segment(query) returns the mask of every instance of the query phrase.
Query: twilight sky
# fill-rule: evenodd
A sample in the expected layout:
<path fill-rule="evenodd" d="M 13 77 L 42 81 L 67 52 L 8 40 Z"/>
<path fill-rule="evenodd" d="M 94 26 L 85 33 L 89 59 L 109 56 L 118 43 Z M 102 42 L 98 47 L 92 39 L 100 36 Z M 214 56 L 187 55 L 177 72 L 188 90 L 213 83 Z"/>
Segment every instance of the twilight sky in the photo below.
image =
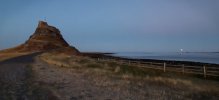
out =
<path fill-rule="evenodd" d="M 25 42 L 34 31 L 37 26 L 39 20 L 46 20 L 48 24 L 58 28 L 67 42 L 82 51 L 91 51 L 114 52 L 136 52 L 134 51 L 143 52 L 177 52 L 181 49 L 188 51 L 196 51 L 200 52 L 213 51 L 219 51 L 219 0 L 46 0 L 0 0 L 0 49 L 9 48 Z"/>

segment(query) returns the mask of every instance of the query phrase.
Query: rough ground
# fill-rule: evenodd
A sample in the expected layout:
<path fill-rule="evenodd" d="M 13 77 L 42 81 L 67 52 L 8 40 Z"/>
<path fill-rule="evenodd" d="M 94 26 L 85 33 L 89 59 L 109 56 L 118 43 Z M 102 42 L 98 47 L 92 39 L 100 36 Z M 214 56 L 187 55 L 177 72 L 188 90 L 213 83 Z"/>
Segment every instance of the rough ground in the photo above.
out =
<path fill-rule="evenodd" d="M 72 60 L 70 66 L 66 66 L 55 64 L 50 64 L 46 62 L 39 57 L 35 56 L 39 54 L 30 54 L 32 55 L 22 56 L 7 60 L 0 63 L 0 100 L 149 100 L 188 100 L 217 100 L 219 97 L 219 92 L 217 82 L 206 81 L 206 84 L 213 85 L 206 88 L 205 85 L 195 85 L 190 81 L 184 80 L 180 80 L 168 78 L 145 76 L 147 77 L 137 77 L 127 74 L 116 74 L 118 70 L 116 66 L 116 70 L 110 71 L 107 69 L 103 69 L 93 65 L 86 66 L 77 62 L 78 58 L 71 57 L 67 59 L 75 59 L 76 61 Z M 66 60 L 61 61 L 66 63 Z M 105 64 L 101 65 L 109 66 Z"/>
<path fill-rule="evenodd" d="M 32 55 L 28 55 L 16 57 L 11 59 L 0 62 L 0 100 L 23 100 L 28 96 L 26 95 L 27 89 L 27 81 L 29 77 L 28 74 L 29 68 L 28 68 L 31 63 L 33 63 L 33 57 L 37 55 L 38 54 L 30 54 Z"/>
<path fill-rule="evenodd" d="M 35 61 L 35 57 L 41 53 L 35 53 L 28 55 L 20 56 L 6 60 L 0 62 L 0 100 L 57 100 L 58 98 L 51 93 L 53 92 L 48 89 L 45 89 L 37 84 L 35 81 L 33 76 L 32 65 Z"/>
<path fill-rule="evenodd" d="M 216 86 L 210 87 L 207 86 L 208 90 L 204 84 L 204 86 L 200 85 L 195 86 L 191 81 L 185 80 L 167 78 L 157 77 L 149 77 L 151 76 L 143 77 L 138 77 L 127 74 L 117 75 L 117 68 L 113 69 L 113 71 L 109 71 L 107 67 L 113 67 L 113 65 L 108 66 L 105 62 L 101 62 L 100 66 L 94 64 L 90 65 L 90 64 L 86 65 L 89 61 L 88 62 L 84 61 L 86 59 L 78 60 L 82 58 L 74 57 L 67 57 L 67 59 L 63 58 L 59 55 L 55 63 L 48 60 L 51 56 L 46 60 L 51 63 L 53 63 L 49 65 L 40 59 L 38 59 L 36 64 L 33 66 L 33 70 L 37 72 L 36 79 L 42 83 L 46 84 L 49 87 L 63 100 L 172 100 L 170 99 L 177 100 L 209 100 L 217 100 L 219 95 L 217 90 L 211 90 L 214 88 L 218 89 L 219 85 L 215 85 L 216 83 L 212 83 L 209 81 L 208 85 L 214 85 Z M 68 67 L 68 59 L 70 59 L 70 63 Z M 60 59 L 66 59 L 60 62 L 59 63 Z M 96 61 L 91 60 L 91 64 L 92 63 Z M 82 62 L 86 64 L 77 64 Z"/>

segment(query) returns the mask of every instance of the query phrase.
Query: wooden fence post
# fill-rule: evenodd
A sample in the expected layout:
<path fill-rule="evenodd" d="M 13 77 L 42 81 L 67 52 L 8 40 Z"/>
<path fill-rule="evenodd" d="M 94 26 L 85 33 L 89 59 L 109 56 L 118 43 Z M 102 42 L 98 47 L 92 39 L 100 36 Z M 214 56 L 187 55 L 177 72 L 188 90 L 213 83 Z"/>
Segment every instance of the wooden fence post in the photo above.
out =
<path fill-rule="evenodd" d="M 166 71 L 166 63 L 164 61 L 164 69 L 163 69 L 165 73 Z"/>
<path fill-rule="evenodd" d="M 203 66 L 203 70 L 204 78 L 206 78 L 206 68 L 207 67 Z"/>
<path fill-rule="evenodd" d="M 128 60 L 128 64 L 130 65 L 130 60 Z"/>
<path fill-rule="evenodd" d="M 98 57 L 98 62 L 100 60 Z"/>
<path fill-rule="evenodd" d="M 185 72 L 184 63 L 182 66 L 182 72 L 184 75 Z"/>

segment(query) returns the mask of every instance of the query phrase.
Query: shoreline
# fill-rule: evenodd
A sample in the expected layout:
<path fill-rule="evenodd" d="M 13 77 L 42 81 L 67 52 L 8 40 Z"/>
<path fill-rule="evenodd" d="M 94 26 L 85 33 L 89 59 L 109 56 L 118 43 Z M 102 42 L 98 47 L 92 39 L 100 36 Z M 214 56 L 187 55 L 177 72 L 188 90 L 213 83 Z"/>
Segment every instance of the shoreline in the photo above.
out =
<path fill-rule="evenodd" d="M 166 60 L 150 59 L 144 59 L 128 58 L 115 56 L 109 55 L 112 54 L 116 54 L 114 53 L 107 53 L 91 52 L 82 52 L 82 56 L 87 56 L 93 58 L 102 58 L 111 59 L 126 60 L 135 61 L 150 62 L 159 63 L 163 63 L 165 62 L 169 64 L 180 65 L 196 66 L 210 66 L 219 67 L 219 64 L 209 63 L 200 62 L 190 61 L 184 61 L 170 60 Z"/>

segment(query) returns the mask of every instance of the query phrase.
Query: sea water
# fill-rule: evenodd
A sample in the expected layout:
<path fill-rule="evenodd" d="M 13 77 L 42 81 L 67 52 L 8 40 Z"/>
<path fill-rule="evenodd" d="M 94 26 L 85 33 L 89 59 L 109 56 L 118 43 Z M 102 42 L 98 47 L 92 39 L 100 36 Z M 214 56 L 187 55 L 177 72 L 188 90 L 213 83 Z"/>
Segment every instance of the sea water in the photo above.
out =
<path fill-rule="evenodd" d="M 112 55 L 115 56 L 127 58 L 142 59 L 149 59 L 166 60 L 183 61 L 202 62 L 205 63 L 219 64 L 219 53 L 208 53 L 204 52 L 204 53 L 199 52 L 201 53 L 191 52 L 119 52 Z"/>

